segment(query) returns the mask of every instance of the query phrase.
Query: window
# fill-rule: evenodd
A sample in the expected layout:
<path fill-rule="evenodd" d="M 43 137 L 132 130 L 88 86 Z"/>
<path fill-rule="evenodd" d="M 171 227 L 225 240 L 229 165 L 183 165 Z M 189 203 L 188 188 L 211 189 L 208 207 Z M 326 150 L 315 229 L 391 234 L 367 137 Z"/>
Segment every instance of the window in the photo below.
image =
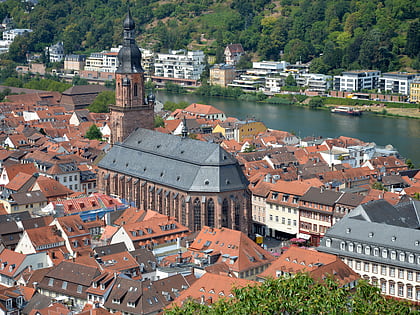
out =
<path fill-rule="evenodd" d="M 288 221 L 287 225 L 289 225 L 290 227 L 291 223 L 291 219 L 288 219 Z"/>
<path fill-rule="evenodd" d="M 276 222 L 279 222 L 279 218 L 280 217 L 276 216 Z"/>
<path fill-rule="evenodd" d="M 293 220 L 293 226 L 297 226 L 297 220 Z"/>
<path fill-rule="evenodd" d="M 374 248 L 373 252 L 374 256 L 379 256 L 379 249 L 378 248 Z"/>
<path fill-rule="evenodd" d="M 273 219 L 273 217 L 270 213 L 270 221 L 274 220 Z"/>
<path fill-rule="evenodd" d="M 404 293 L 404 286 L 402 284 L 398 284 L 398 296 L 403 297 Z"/>
<path fill-rule="evenodd" d="M 405 261 L 405 254 L 404 253 L 400 253 L 399 256 L 399 260 L 401 261 Z"/>
<path fill-rule="evenodd" d="M 389 276 L 391 277 L 395 277 L 395 267 L 390 267 L 389 270 Z"/>
<path fill-rule="evenodd" d="M 400 279 L 404 279 L 404 269 L 399 268 L 398 271 L 398 276 Z"/>
<path fill-rule="evenodd" d="M 391 295 L 395 295 L 395 283 L 391 282 L 389 284 L 389 294 Z"/>
<path fill-rule="evenodd" d="M 387 267 L 383 265 L 381 265 L 381 275 L 387 276 L 386 275 Z"/>
<path fill-rule="evenodd" d="M 366 255 L 370 255 L 370 246 L 366 246 L 365 249 L 365 253 Z"/>
<path fill-rule="evenodd" d="M 413 295 L 413 288 L 411 286 L 407 286 L 407 298 L 412 299 Z"/>
<path fill-rule="evenodd" d="M 358 244 L 356 248 L 357 253 L 362 253 L 362 245 Z"/>
<path fill-rule="evenodd" d="M 326 247 L 331 247 L 331 239 L 329 238 L 327 238 L 325 243 L 326 245 Z"/>
<path fill-rule="evenodd" d="M 383 258 L 387 258 L 388 257 L 388 253 L 387 249 L 383 249 L 382 252 L 382 256 Z"/>
<path fill-rule="evenodd" d="M 77 288 L 77 293 L 82 293 L 82 285 L 78 285 Z"/>
<path fill-rule="evenodd" d="M 52 278 L 50 278 L 48 284 L 48 286 L 53 286 L 54 284 L 54 279 Z"/>
<path fill-rule="evenodd" d="M 285 217 L 282 217 L 282 224 L 285 224 Z"/>
<path fill-rule="evenodd" d="M 417 272 L 416 275 L 416 282 L 420 282 L 420 272 Z"/>
<path fill-rule="evenodd" d="M 408 258 L 408 262 L 410 263 L 414 263 L 414 254 L 409 254 Z"/>
<path fill-rule="evenodd" d="M 349 243 L 348 245 L 348 249 L 349 251 L 353 251 L 353 243 Z"/>
<path fill-rule="evenodd" d="M 66 290 L 67 288 L 68 281 L 67 283 L 67 281 L 63 281 L 62 285 L 62 289 Z"/>
<path fill-rule="evenodd" d="M 369 269 L 369 263 L 364 263 L 364 270 L 365 272 L 369 272 L 370 267 Z"/>
<path fill-rule="evenodd" d="M 384 295 L 386 292 L 386 282 L 384 281 L 382 282 L 381 283 L 381 291 Z"/>
<path fill-rule="evenodd" d="M 352 259 L 348 259 L 347 264 L 350 268 L 353 268 L 353 260 Z"/>
<path fill-rule="evenodd" d="M 372 272 L 376 274 L 378 273 L 378 264 L 373 264 L 372 267 Z"/>
<path fill-rule="evenodd" d="M 341 242 L 340 245 L 340 250 L 345 250 L 345 242 Z"/>
<path fill-rule="evenodd" d="M 396 258 L 396 253 L 397 252 L 393 251 L 391 253 L 391 259 L 395 260 Z"/>
<path fill-rule="evenodd" d="M 413 272 L 411 271 L 407 271 L 407 280 L 412 281 L 413 279 Z"/>
<path fill-rule="evenodd" d="M 356 261 L 356 270 L 361 270 L 361 262 L 360 261 Z"/>
<path fill-rule="evenodd" d="M 416 288 L 416 300 L 419 301 L 420 301 L 420 288 Z"/>

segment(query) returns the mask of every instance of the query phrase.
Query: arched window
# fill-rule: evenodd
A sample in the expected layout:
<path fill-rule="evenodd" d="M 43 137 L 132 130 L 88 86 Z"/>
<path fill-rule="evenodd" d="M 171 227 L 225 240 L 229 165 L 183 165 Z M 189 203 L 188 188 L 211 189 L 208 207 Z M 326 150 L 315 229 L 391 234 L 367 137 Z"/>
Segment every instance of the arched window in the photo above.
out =
<path fill-rule="evenodd" d="M 240 230 L 240 205 L 239 201 L 236 200 L 235 205 L 234 214 L 235 218 L 235 222 L 236 228 L 239 228 Z"/>
<path fill-rule="evenodd" d="M 194 229 L 197 231 L 201 230 L 201 204 L 199 198 L 196 198 L 194 201 Z"/>
<path fill-rule="evenodd" d="M 207 226 L 212 227 L 214 227 L 214 203 L 213 199 L 209 199 L 207 203 Z"/>
<path fill-rule="evenodd" d="M 222 205 L 222 227 L 228 227 L 228 218 L 229 208 L 229 204 L 227 199 L 224 199 Z"/>
<path fill-rule="evenodd" d="M 185 226 L 186 226 L 186 203 L 184 197 L 182 197 L 181 202 L 181 224 Z"/>

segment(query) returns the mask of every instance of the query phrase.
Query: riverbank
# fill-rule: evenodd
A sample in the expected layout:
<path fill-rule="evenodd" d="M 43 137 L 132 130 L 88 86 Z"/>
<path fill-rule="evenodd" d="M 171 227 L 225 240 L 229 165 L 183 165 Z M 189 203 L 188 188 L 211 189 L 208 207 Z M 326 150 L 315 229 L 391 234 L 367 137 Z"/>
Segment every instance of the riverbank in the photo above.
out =
<path fill-rule="evenodd" d="M 361 110 L 365 112 L 370 112 L 374 113 L 378 115 L 390 117 L 399 117 L 416 119 L 420 119 L 420 110 L 417 108 L 398 108 L 382 106 L 365 105 L 363 106 L 350 106 L 355 108 L 356 109 Z M 325 105 L 329 110 L 334 107 L 339 105 L 335 105 L 327 104 L 329 105 Z"/>

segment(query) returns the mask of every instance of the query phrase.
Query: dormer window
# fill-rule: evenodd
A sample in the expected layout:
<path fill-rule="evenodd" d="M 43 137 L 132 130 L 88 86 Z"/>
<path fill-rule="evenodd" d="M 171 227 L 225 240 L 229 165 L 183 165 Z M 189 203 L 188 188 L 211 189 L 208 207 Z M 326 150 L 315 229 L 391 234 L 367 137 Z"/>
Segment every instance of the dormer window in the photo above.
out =
<path fill-rule="evenodd" d="M 135 308 L 136 307 L 135 302 L 131 301 L 128 301 L 127 304 L 128 307 Z"/>
<path fill-rule="evenodd" d="M 115 304 L 120 304 L 120 299 L 114 298 L 113 300 L 112 298 L 112 303 Z"/>

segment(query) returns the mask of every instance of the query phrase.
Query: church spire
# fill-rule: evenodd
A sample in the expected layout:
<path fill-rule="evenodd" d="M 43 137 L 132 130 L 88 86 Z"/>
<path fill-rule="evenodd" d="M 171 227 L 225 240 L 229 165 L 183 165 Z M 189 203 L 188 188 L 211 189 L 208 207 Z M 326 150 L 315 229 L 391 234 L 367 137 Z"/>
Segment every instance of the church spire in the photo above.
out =
<path fill-rule="evenodd" d="M 123 46 L 120 50 L 118 55 L 119 65 L 116 72 L 119 73 L 138 73 L 143 72 L 141 65 L 141 53 L 135 41 L 134 31 L 135 27 L 135 23 L 129 10 L 123 22 L 124 34 L 124 39 Z"/>

